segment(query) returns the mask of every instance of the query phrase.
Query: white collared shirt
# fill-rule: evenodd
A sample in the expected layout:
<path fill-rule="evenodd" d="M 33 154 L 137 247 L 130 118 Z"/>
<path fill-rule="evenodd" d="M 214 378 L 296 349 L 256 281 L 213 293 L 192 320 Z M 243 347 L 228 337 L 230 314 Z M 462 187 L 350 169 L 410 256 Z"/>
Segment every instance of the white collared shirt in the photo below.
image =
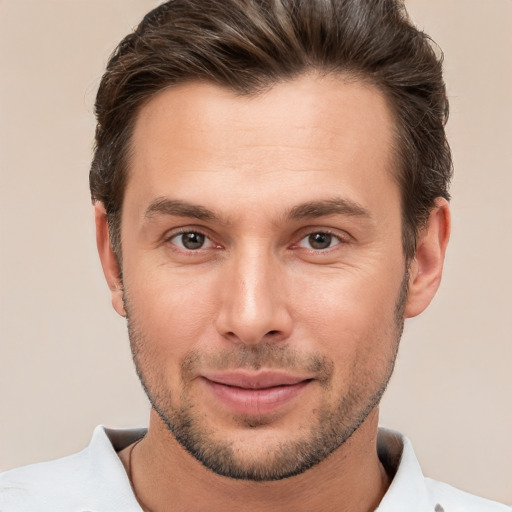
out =
<path fill-rule="evenodd" d="M 144 435 L 146 429 L 116 430 L 98 426 L 94 431 L 90 444 L 82 452 L 52 461 L 26 466 L 0 474 L 0 512 L 143 512 L 133 493 L 127 474 L 117 452 Z M 392 483 L 376 512 L 512 512 L 512 508 L 463 492 L 448 485 L 424 477 L 409 440 L 397 432 L 385 429 L 379 429 L 378 445 L 379 457 L 387 469 L 395 473 Z"/>

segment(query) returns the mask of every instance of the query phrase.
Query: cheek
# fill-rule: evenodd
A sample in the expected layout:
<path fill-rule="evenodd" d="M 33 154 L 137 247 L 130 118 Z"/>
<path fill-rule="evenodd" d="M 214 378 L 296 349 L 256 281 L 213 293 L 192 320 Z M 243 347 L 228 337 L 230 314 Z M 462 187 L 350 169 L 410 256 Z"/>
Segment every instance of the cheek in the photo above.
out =
<path fill-rule="evenodd" d="M 317 276 L 313 283 L 311 279 L 304 279 L 301 284 L 302 291 L 293 295 L 303 297 L 302 301 L 295 303 L 294 313 L 296 329 L 301 333 L 300 338 L 306 340 L 314 340 L 318 349 L 324 352 L 338 364 L 347 367 L 355 365 L 357 361 L 367 361 L 371 365 L 373 360 L 377 365 L 380 358 L 388 358 L 395 348 L 397 335 L 395 312 L 396 303 L 399 293 L 399 274 L 395 278 L 392 272 L 384 273 L 385 278 L 381 278 L 374 272 L 369 273 L 341 271 L 331 273 L 323 278 Z"/>
<path fill-rule="evenodd" d="M 200 340 L 206 338 L 205 333 L 212 329 L 215 307 L 211 292 L 212 285 L 206 280 L 195 278 L 187 278 L 171 272 L 162 269 L 150 273 L 142 274 L 131 273 L 132 279 L 125 281 L 126 293 L 129 299 L 129 311 L 137 329 L 144 334 L 147 353 L 151 352 L 156 360 L 164 361 L 168 364 L 179 363 L 183 358 Z"/>

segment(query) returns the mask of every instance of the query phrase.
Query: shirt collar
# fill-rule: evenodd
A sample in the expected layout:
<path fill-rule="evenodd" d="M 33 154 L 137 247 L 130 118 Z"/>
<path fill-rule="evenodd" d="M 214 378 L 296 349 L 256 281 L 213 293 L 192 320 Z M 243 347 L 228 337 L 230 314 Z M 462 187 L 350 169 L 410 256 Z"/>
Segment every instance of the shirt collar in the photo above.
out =
<path fill-rule="evenodd" d="M 121 450 L 146 434 L 146 429 L 130 429 L 122 430 L 106 428 L 102 426 L 97 426 L 94 431 L 90 444 L 85 451 L 89 464 L 89 484 L 93 496 L 101 496 L 101 504 L 97 510 L 123 510 L 123 512 L 143 512 L 135 497 L 127 474 L 117 452 Z"/>
<path fill-rule="evenodd" d="M 378 440 L 378 455 L 388 473 L 394 475 L 391 484 L 376 511 L 377 512 L 434 512 L 435 509 L 430 506 L 428 493 L 425 484 L 425 479 L 420 466 L 410 442 L 406 437 L 395 431 L 379 427 Z"/>
<path fill-rule="evenodd" d="M 386 470 L 394 477 L 389 488 L 375 512 L 434 512 L 434 509 L 430 506 L 424 476 L 409 439 L 397 432 L 389 429 L 379 428 L 378 439 L 378 455 Z M 109 485 L 109 490 L 100 494 L 112 496 L 112 507 L 127 512 L 142 512 L 134 495 L 127 475 L 117 453 L 146 434 L 146 429 L 115 430 L 99 426 L 95 430 L 88 449 L 91 466 L 91 483 L 97 490 Z M 122 508 L 118 508 L 122 502 Z"/>

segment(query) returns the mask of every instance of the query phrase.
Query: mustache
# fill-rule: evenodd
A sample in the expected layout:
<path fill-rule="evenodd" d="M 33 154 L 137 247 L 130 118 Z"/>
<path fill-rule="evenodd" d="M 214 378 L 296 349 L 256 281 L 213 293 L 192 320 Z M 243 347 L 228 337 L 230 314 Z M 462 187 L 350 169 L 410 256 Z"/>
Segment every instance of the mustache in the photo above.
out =
<path fill-rule="evenodd" d="M 252 370 L 257 371 L 263 368 L 284 371 L 305 373 L 315 375 L 321 384 L 331 381 L 334 370 L 334 363 L 324 355 L 318 354 L 304 354 L 285 345 L 280 345 L 273 343 L 261 343 L 253 346 L 241 345 L 220 351 L 210 352 L 196 350 L 190 351 L 181 363 L 181 373 L 184 381 L 188 381 L 194 378 L 202 370 L 226 371 L 240 369 Z"/>

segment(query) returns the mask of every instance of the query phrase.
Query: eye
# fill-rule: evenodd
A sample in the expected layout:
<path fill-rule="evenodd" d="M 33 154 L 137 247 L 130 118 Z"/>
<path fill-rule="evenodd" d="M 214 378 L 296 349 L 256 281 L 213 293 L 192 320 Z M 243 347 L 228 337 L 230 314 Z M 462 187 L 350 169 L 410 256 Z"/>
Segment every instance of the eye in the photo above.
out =
<path fill-rule="evenodd" d="M 298 245 L 300 247 L 317 250 L 323 250 L 328 249 L 332 247 L 341 243 L 340 238 L 336 236 L 329 233 L 323 232 L 314 232 L 301 239 Z"/>
<path fill-rule="evenodd" d="M 199 232 L 190 231 L 188 232 L 182 232 L 175 235 L 168 240 L 175 245 L 183 249 L 191 251 L 212 247 L 214 246 L 213 242 L 205 235 Z"/>

